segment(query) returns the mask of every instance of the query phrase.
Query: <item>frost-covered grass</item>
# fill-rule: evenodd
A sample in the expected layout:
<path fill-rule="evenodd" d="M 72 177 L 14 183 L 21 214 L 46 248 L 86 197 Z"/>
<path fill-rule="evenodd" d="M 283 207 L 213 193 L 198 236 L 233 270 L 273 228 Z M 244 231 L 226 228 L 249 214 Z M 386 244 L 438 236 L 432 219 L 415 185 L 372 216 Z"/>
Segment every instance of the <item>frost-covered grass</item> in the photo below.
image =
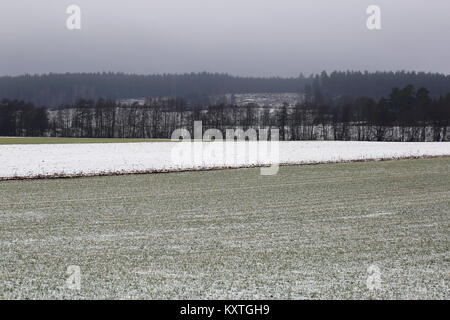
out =
<path fill-rule="evenodd" d="M 391 142 L 320 141 L 270 142 L 270 149 L 265 142 L 190 142 L 128 143 L 56 144 L 34 145 L 0 145 L 0 178 L 47 177 L 101 175 L 131 173 L 145 173 L 163 171 L 193 170 L 209 168 L 238 167 L 249 167 L 265 165 L 274 163 L 289 164 L 315 163 L 378 159 L 385 159 L 450 155 L 450 142 L 403 143 Z"/>
<path fill-rule="evenodd" d="M 258 169 L 246 169 L 50 180 L 0 181 L 0 298 L 72 298 L 76 299 L 97 298 L 201 299 L 205 298 L 248 299 L 352 298 L 373 299 L 450 299 L 449 282 L 450 158 L 428 159 L 281 167 L 277 176 L 261 176 Z M 81 291 L 65 289 L 66 270 L 69 265 L 80 265 L 82 274 Z M 373 264 L 381 269 L 381 289 L 370 291 L 366 286 L 367 268 Z"/>

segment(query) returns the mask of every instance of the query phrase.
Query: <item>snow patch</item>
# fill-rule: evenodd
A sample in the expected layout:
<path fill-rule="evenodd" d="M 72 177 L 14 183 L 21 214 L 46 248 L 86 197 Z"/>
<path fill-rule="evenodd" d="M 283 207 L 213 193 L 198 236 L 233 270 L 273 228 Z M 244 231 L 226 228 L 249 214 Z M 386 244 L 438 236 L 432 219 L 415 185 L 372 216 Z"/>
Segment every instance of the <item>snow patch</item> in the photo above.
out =
<path fill-rule="evenodd" d="M 99 144 L 59 144 L 37 145 L 0 145 L 0 179 L 43 177 L 62 177 L 117 174 L 188 170 L 197 170 L 218 168 L 263 166 L 275 163 L 286 164 L 303 164 L 348 161 L 390 159 L 433 156 L 450 156 L 450 142 L 407 143 L 401 142 L 366 142 L 344 141 L 296 141 L 294 142 L 278 142 L 272 146 L 276 152 L 268 154 L 259 152 L 257 157 L 249 157 L 249 151 L 259 150 L 259 142 L 175 142 Z M 181 151 L 181 155 L 173 151 Z"/>
<path fill-rule="evenodd" d="M 380 212 L 378 213 L 369 214 L 365 215 L 349 216 L 339 217 L 339 219 L 357 219 L 368 218 L 372 218 L 376 217 L 392 215 L 397 214 L 394 212 Z"/>

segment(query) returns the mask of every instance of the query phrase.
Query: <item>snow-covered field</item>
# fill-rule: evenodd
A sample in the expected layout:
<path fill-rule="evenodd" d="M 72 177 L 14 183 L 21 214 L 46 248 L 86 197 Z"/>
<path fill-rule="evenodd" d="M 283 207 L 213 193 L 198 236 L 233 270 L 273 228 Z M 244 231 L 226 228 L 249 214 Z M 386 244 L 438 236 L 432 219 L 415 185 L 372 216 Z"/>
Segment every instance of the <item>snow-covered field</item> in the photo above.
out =
<path fill-rule="evenodd" d="M 277 163 L 282 164 L 294 164 L 332 162 L 372 159 L 385 159 L 450 155 L 450 143 L 444 142 L 430 143 L 361 142 L 320 141 L 303 141 L 295 142 L 183 142 L 87 144 L 0 145 L 0 179 L 19 178 L 23 177 L 72 176 L 165 171 L 229 167 L 248 167 L 265 165 Z"/>

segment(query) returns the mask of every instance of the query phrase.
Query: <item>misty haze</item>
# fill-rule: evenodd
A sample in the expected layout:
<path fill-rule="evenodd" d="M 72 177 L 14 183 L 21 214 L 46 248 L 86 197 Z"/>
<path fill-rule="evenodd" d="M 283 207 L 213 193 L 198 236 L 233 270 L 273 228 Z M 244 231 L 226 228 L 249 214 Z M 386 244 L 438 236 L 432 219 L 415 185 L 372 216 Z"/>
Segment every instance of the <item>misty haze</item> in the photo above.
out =
<path fill-rule="evenodd" d="M 334 1 L 330 0 L 279 0 L 180 0 L 124 1 L 113 0 L 41 1 L 18 0 L 1 2 L 0 9 L 3 17 L 0 22 L 0 75 L 11 75 L 56 72 L 120 72 L 144 74 L 198 72 L 217 72 L 243 76 L 283 76 L 288 77 L 325 71 L 343 70 L 394 71 L 399 70 L 450 73 L 450 46 L 446 36 L 450 28 L 450 3 L 446 0 L 433 0 L 431 4 L 420 0 L 376 1 L 382 12 L 382 30 L 371 31 L 366 28 L 366 8 L 374 2 L 363 0 Z M 66 25 L 66 8 L 72 4 L 79 5 L 82 14 L 80 30 L 67 30 Z"/>
<path fill-rule="evenodd" d="M 0 300 L 155 300 L 141 304 L 151 316 L 160 312 L 169 319 L 190 318 L 224 319 L 245 317 L 281 319 L 306 310 L 301 300 L 449 300 L 450 142 L 450 0 L 4 0 L 0 6 Z M 334 311 L 342 305 L 337 303 L 328 308 L 311 304 L 312 312 Z M 372 315 L 383 308 L 368 304 L 363 307 Z"/>

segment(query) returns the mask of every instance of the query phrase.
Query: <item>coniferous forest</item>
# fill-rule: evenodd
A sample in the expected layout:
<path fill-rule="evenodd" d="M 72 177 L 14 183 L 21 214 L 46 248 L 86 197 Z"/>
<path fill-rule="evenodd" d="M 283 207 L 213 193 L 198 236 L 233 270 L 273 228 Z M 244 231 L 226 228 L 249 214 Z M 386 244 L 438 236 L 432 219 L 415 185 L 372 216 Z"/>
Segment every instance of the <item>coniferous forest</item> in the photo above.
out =
<path fill-rule="evenodd" d="M 312 95 L 319 87 L 325 96 L 334 99 L 345 96 L 356 98 L 366 96 L 377 100 L 388 95 L 391 89 L 396 87 L 401 88 L 410 84 L 417 88 L 426 87 L 434 98 L 438 98 L 450 91 L 450 76 L 436 73 L 398 72 L 377 72 L 373 73 L 365 72 L 348 71 L 342 72 L 322 73 L 305 77 L 301 75 L 295 78 L 286 78 L 274 77 L 270 78 L 238 77 L 225 74 L 209 73 L 174 74 L 152 75 L 142 75 L 118 73 L 78 73 L 8 76 L 0 77 L 0 98 L 15 99 L 30 102 L 39 107 L 43 106 L 52 108 L 68 104 L 73 104 L 80 99 L 90 100 L 107 99 L 114 100 L 141 97 L 180 97 L 193 104 L 203 104 L 205 96 L 229 93 L 284 92 L 298 92 Z"/>

